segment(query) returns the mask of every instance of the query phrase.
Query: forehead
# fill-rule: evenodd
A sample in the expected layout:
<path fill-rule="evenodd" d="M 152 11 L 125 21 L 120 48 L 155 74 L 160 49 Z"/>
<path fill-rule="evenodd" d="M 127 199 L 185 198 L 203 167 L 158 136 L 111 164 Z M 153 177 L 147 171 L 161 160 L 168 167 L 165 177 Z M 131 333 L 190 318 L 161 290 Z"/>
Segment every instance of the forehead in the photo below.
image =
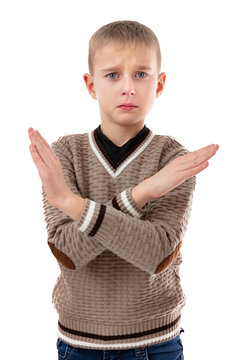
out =
<path fill-rule="evenodd" d="M 133 47 L 130 45 L 125 45 L 107 44 L 97 50 L 94 59 L 94 66 L 96 70 L 101 71 L 104 69 L 116 68 L 117 67 L 119 68 L 126 64 L 133 65 L 131 66 L 137 65 L 154 68 L 156 67 L 157 60 L 156 57 L 156 52 L 154 48 L 151 48 L 144 45 L 137 45 Z"/>

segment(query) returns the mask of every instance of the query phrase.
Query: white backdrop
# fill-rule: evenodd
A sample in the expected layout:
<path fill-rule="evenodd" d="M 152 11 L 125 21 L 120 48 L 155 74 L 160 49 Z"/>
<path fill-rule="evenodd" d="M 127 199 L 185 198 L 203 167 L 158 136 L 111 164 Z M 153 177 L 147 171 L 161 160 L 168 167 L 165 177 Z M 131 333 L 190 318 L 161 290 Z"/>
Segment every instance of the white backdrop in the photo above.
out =
<path fill-rule="evenodd" d="M 41 181 L 30 154 L 28 128 L 32 127 L 40 132 L 49 143 L 66 134 L 88 132 L 100 124 L 98 102 L 90 97 L 82 77 L 88 70 L 88 42 L 93 33 L 101 26 L 116 20 L 136 20 L 150 27 L 159 39 L 162 55 L 162 68 L 167 76 L 163 93 L 155 102 L 145 121 L 146 125 L 156 133 L 173 136 L 189 150 L 193 151 L 212 143 L 218 143 L 220 147 L 217 153 L 209 162 L 209 166 L 198 175 L 191 216 L 182 247 L 181 281 L 187 302 L 182 314 L 181 326 L 186 330 L 181 335 L 186 360 L 227 359 L 243 359 L 243 227 L 243 139 L 242 124 L 244 120 L 243 101 L 244 68 L 243 39 L 244 26 L 241 1 L 208 0 L 160 1 L 94 1 L 86 2 L 71 0 L 14 1 L 8 0 L 0 3 L 0 38 L 1 55 L 0 59 L 1 177 L 1 307 L 1 359 L 57 359 L 56 340 L 57 314 L 52 305 L 51 296 L 54 284 L 60 272 L 58 265 L 47 244 L 47 237 L 42 206 Z"/>

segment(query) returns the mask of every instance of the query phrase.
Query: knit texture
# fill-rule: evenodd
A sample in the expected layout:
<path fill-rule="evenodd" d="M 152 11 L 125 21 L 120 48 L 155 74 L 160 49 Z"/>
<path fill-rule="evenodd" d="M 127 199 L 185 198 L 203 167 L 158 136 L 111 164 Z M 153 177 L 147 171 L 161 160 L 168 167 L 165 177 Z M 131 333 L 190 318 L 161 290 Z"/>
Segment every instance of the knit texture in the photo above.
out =
<path fill-rule="evenodd" d="M 171 136 L 154 134 L 148 127 L 143 136 L 119 163 L 116 167 L 109 161 L 94 129 L 87 133 L 61 136 L 50 145 L 60 160 L 67 185 L 72 192 L 85 199 L 85 205 L 79 219 L 75 221 L 60 210 L 50 205 L 42 185 L 43 207 L 50 250 L 56 259 L 61 271 L 53 289 L 52 302 L 59 315 L 57 335 L 72 346 L 102 350 L 125 349 L 150 345 L 170 340 L 180 333 L 180 324 L 181 312 L 186 302 L 186 297 L 182 290 L 179 269 L 182 262 L 181 245 L 188 224 L 196 181 L 196 175 L 190 178 L 158 199 L 151 199 L 141 209 L 134 200 L 131 191 L 133 187 L 156 173 L 176 158 L 190 152 Z"/>

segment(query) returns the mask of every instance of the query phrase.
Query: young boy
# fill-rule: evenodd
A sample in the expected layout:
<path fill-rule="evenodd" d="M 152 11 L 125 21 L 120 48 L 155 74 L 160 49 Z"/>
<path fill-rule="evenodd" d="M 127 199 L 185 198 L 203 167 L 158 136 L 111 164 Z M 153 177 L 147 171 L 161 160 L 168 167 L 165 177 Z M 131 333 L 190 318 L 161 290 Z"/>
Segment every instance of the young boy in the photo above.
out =
<path fill-rule="evenodd" d="M 52 297 L 53 304 L 59 315 L 57 347 L 59 358 L 80 359 L 126 358 L 131 359 L 183 359 L 183 349 L 180 333 L 184 330 L 180 327 L 181 311 L 187 301 L 181 287 L 179 269 L 182 259 L 180 250 L 189 219 L 197 174 L 208 166 L 208 161 L 216 152 L 219 146 L 207 146 L 191 153 L 171 136 L 154 134 L 145 124 L 145 119 L 155 100 L 163 92 L 166 76 L 164 72 L 160 73 L 161 59 L 159 43 L 154 33 L 147 27 L 135 21 L 117 21 L 100 27 L 92 37 L 89 44 L 89 74 L 83 74 L 89 94 L 98 101 L 102 124 L 88 133 L 66 135 L 49 145 L 41 135 L 29 128 L 31 154 L 41 176 L 44 212 L 48 235 L 48 244 L 59 265 L 61 272 L 54 287 Z"/>

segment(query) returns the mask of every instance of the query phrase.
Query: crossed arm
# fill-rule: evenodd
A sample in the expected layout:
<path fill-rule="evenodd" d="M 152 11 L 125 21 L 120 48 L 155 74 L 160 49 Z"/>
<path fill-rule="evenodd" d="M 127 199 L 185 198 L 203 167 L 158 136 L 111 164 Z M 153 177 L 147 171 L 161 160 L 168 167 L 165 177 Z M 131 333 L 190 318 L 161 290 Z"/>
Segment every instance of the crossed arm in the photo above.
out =
<path fill-rule="evenodd" d="M 83 199 L 78 191 L 71 157 L 68 148 L 63 144 L 53 143 L 51 148 L 38 132 L 36 139 L 32 134 L 33 143 L 30 147 L 33 160 L 38 168 L 42 183 L 44 211 L 48 233 L 48 243 L 53 253 L 62 265 L 72 270 L 87 264 L 106 249 L 108 249 L 139 268 L 152 274 L 157 274 L 166 269 L 178 254 L 189 217 L 192 195 L 195 185 L 195 175 L 208 166 L 207 160 L 215 154 L 217 149 L 210 146 L 201 149 L 192 153 L 181 147 L 174 150 L 169 163 L 164 165 L 159 172 L 135 187 L 125 189 L 104 205 L 88 199 Z M 149 204 L 147 213 L 143 207 L 145 203 Z M 144 216 L 144 220 L 140 219 Z"/>

